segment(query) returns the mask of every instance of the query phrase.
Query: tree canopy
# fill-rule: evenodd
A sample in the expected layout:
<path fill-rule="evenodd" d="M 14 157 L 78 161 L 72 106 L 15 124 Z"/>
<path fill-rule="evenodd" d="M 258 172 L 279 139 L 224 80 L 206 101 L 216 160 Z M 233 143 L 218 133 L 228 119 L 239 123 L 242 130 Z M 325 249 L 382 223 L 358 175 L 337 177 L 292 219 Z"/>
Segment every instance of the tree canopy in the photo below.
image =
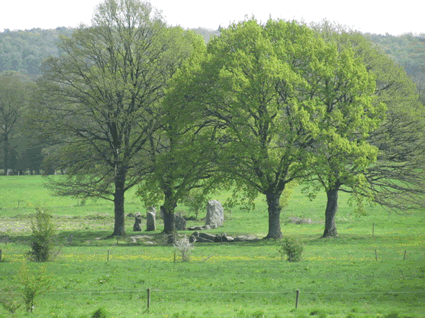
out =
<path fill-rule="evenodd" d="M 206 117 L 221 129 L 222 151 L 216 159 L 220 170 L 245 188 L 250 193 L 261 193 L 267 197 L 269 220 L 269 232 L 266 238 L 278 238 L 282 236 L 279 219 L 281 210 L 280 198 L 287 184 L 295 179 L 304 178 L 309 172 L 308 166 L 314 163 L 319 165 L 318 155 L 324 147 L 332 146 L 344 154 L 355 151 L 361 155 L 369 150 L 358 151 L 362 144 L 352 145 L 357 150 L 349 150 L 343 146 L 351 141 L 354 134 L 360 134 L 364 140 L 368 131 L 377 125 L 383 108 L 372 105 L 372 96 L 374 92 L 374 79 L 350 49 L 339 51 L 336 45 L 325 42 L 306 26 L 295 21 L 290 22 L 270 20 L 262 26 L 253 18 L 223 29 L 220 37 L 213 38 L 207 45 L 207 55 L 198 68 L 190 72 L 179 89 L 189 102 L 202 108 Z M 344 99 L 351 99 L 352 105 L 348 104 Z"/>
<path fill-rule="evenodd" d="M 385 114 L 385 118 L 379 126 L 375 126 L 367 136 L 366 141 L 372 146 L 377 162 L 360 170 L 353 169 L 353 164 L 347 166 L 350 178 L 362 178 L 361 187 L 339 180 L 339 190 L 353 193 L 360 201 L 363 197 L 387 207 L 403 210 L 410 208 L 417 208 L 422 205 L 423 185 L 424 175 L 421 168 L 423 164 L 424 152 L 423 126 L 425 122 L 423 105 L 420 103 L 415 85 L 402 68 L 370 41 L 358 32 L 325 21 L 319 24 L 313 24 L 312 27 L 317 31 L 319 36 L 330 42 L 334 43 L 341 49 L 348 47 L 352 49 L 356 58 L 362 61 L 370 74 L 374 76 L 376 82 L 374 104 L 384 103 L 387 107 Z M 333 231 L 325 230 L 325 235 L 336 235 L 336 228 L 333 223 Z M 332 163 L 330 171 L 336 172 L 339 163 Z M 326 213 L 327 224 L 331 221 Z M 344 160 L 337 161 L 344 164 Z"/>
<path fill-rule="evenodd" d="M 68 169 L 65 180 L 51 181 L 51 187 L 57 194 L 85 197 L 100 197 L 114 202 L 115 222 L 113 235 L 124 235 L 124 195 L 127 190 L 140 183 L 152 169 L 145 158 L 149 152 L 149 143 L 152 136 L 158 128 L 161 114 L 159 104 L 162 98 L 169 79 L 192 50 L 191 40 L 180 27 L 167 27 L 159 13 L 147 2 L 117 0 L 106 0 L 97 7 L 90 28 L 83 25 L 73 33 L 71 38 L 62 37 L 59 46 L 62 52 L 61 57 L 50 57 L 44 63 L 43 77 L 38 81 L 40 92 L 38 103 L 33 109 L 34 120 L 30 123 L 41 138 L 57 138 L 62 145 L 49 159 Z"/>

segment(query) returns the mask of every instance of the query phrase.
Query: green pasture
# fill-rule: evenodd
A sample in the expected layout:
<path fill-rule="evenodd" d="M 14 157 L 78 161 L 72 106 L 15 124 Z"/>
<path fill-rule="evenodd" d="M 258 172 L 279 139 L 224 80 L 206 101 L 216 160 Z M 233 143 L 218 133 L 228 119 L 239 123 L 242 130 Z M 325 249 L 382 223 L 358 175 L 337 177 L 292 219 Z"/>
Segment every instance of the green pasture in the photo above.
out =
<path fill-rule="evenodd" d="M 43 178 L 39 176 L 0 176 L 0 245 L 3 260 L 0 264 L 0 290 L 16 286 L 15 277 L 30 248 L 30 235 L 29 222 L 34 206 L 44 206 L 50 209 L 59 228 L 58 239 L 62 246 L 57 259 L 46 264 L 53 283 L 48 293 L 37 298 L 33 314 L 20 309 L 13 316 L 0 306 L 0 317 L 89 317 L 98 307 L 104 307 L 111 317 L 367 317 L 425 317 L 425 214 L 421 211 L 404 214 L 389 213 L 379 207 L 368 207 L 366 216 L 358 217 L 347 203 L 347 197 L 341 195 L 337 220 L 337 226 L 340 237 L 336 239 L 319 239 L 323 231 L 324 223 L 325 195 L 319 195 L 315 201 L 309 201 L 297 188 L 281 216 L 283 235 L 297 237 L 304 243 L 303 261 L 296 263 L 283 262 L 278 252 L 279 240 L 222 244 L 196 243 L 190 262 L 174 262 L 174 247 L 164 244 L 161 219 L 157 221 L 157 232 L 132 232 L 133 218 L 127 218 L 127 238 L 105 239 L 113 230 L 113 203 L 101 200 L 83 202 L 73 198 L 54 197 L 42 186 Z M 254 211 L 248 213 L 235 209 L 231 214 L 225 210 L 225 226 L 207 232 L 234 236 L 250 233 L 263 237 L 267 232 L 267 215 L 265 201 L 259 197 Z M 126 213 L 146 210 L 132 191 L 126 198 Z M 311 224 L 299 224 L 287 223 L 291 216 L 313 219 Z M 301 291 L 298 308 L 294 309 L 297 288 Z M 147 309 L 147 288 L 151 290 L 149 313 Z M 187 225 L 203 224 L 202 220 L 191 220 Z M 178 206 L 177 210 L 190 215 L 187 208 Z M 43 264 L 31 263 L 29 268 L 35 268 Z M 226 194 L 216 197 L 221 201 Z"/>

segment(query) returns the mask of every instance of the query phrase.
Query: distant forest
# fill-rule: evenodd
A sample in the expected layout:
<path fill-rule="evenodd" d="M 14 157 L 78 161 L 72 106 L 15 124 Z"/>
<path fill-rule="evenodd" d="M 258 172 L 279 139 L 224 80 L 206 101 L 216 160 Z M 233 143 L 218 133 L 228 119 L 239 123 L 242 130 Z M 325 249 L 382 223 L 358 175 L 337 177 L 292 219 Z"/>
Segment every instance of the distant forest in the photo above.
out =
<path fill-rule="evenodd" d="M 75 29 L 60 27 L 46 30 L 40 28 L 21 31 L 14 31 L 6 30 L 0 33 L 0 72 L 9 71 L 15 71 L 20 73 L 20 77 L 31 81 L 36 79 L 42 72 L 41 67 L 43 59 L 51 55 L 60 56 L 61 52 L 56 45 L 60 36 L 70 37 Z M 369 34 L 363 34 L 366 38 L 370 39 L 379 49 L 387 54 L 396 62 L 402 66 L 417 86 L 421 101 L 425 104 L 425 34 L 418 36 L 411 34 L 405 34 L 400 36 Z M 18 121 L 14 129 L 10 134 L 10 138 L 7 142 L 11 157 L 10 162 L 12 170 L 16 173 L 17 171 L 30 168 L 31 172 L 39 173 L 43 159 L 52 150 L 53 146 L 44 144 L 31 140 L 29 136 L 24 134 L 23 121 Z M 202 35 L 207 43 L 212 36 L 218 36 L 221 31 L 198 28 L 192 30 L 196 33 Z M 0 162 L 5 152 L 4 141 L 0 139 Z"/>
<path fill-rule="evenodd" d="M 0 32 L 0 71 L 8 71 L 6 70 L 18 71 L 30 77 L 41 74 L 40 68 L 43 59 L 51 55 L 58 56 L 61 54 L 56 45 L 60 35 L 67 36 L 72 36 L 73 28 L 58 27 L 60 28 L 44 30 L 40 28 L 22 31 L 8 31 Z M 367 33 L 364 36 L 374 42 L 379 48 L 385 52 L 401 65 L 412 78 L 415 83 L 425 85 L 425 33 L 421 36 L 416 36 L 412 34 L 405 34 L 400 36 L 371 34 Z M 192 29 L 196 33 L 202 35 L 207 43 L 211 37 L 221 34 L 219 30 L 210 30 L 202 28 Z"/>
<path fill-rule="evenodd" d="M 68 37 L 72 35 L 74 28 L 59 27 L 55 29 L 42 29 L 38 28 L 24 31 L 8 31 L 0 32 L 0 71 L 18 71 L 30 77 L 41 74 L 41 66 L 43 59 L 51 55 L 58 57 L 61 53 L 56 44 L 61 35 Z M 220 34 L 219 30 L 215 31 L 199 28 L 191 30 L 200 35 L 201 34 L 204 38 L 207 43 L 211 36 Z"/>

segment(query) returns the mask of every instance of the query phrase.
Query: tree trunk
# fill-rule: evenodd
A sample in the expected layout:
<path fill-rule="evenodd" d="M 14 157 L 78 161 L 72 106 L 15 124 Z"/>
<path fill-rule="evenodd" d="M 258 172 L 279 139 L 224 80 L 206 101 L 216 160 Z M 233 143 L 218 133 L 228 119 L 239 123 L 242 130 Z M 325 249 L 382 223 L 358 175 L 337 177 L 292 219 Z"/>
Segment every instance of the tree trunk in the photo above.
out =
<path fill-rule="evenodd" d="M 4 160 L 3 164 L 4 170 L 4 175 L 8 175 L 9 163 L 9 144 L 7 136 L 6 136 L 4 140 L 4 150 L 3 148 L 4 154 Z"/>
<path fill-rule="evenodd" d="M 126 178 L 125 173 L 123 173 L 115 178 L 115 182 L 114 205 L 114 217 L 115 215 L 114 224 L 114 233 L 110 236 L 126 236 L 125 228 L 125 224 L 124 205 L 125 199 L 124 194 L 125 192 L 124 187 Z"/>
<path fill-rule="evenodd" d="M 175 232 L 176 231 L 175 227 L 174 218 L 174 208 L 171 209 L 171 211 L 164 206 L 161 206 L 161 209 L 163 209 L 164 221 L 164 229 L 163 233 L 167 234 L 171 234 Z"/>
<path fill-rule="evenodd" d="M 174 220 L 174 212 L 177 205 L 173 197 L 174 197 L 172 189 L 172 182 L 169 181 L 173 179 L 169 177 L 163 179 L 165 180 L 162 186 L 162 190 L 164 194 L 164 205 L 160 207 L 163 212 L 164 222 L 164 228 L 163 233 L 168 234 L 172 234 L 176 232 Z"/>
<path fill-rule="evenodd" d="M 268 206 L 269 226 L 268 233 L 264 239 L 277 239 L 282 238 L 282 233 L 280 225 L 280 212 L 281 214 L 280 198 L 282 191 L 277 193 L 266 193 L 267 202 Z"/>
<path fill-rule="evenodd" d="M 164 191 L 165 198 L 164 199 L 164 204 L 161 208 L 163 212 L 164 218 L 164 229 L 163 233 L 168 234 L 172 234 L 176 231 L 175 227 L 174 218 L 174 212 L 177 205 L 174 201 L 173 203 L 171 191 Z"/>
<path fill-rule="evenodd" d="M 322 238 L 329 237 L 334 237 L 338 236 L 338 235 L 335 223 L 335 216 L 337 212 L 338 206 L 338 195 L 339 185 L 336 185 L 336 186 L 327 191 L 327 203 L 325 215 L 325 229 Z"/>

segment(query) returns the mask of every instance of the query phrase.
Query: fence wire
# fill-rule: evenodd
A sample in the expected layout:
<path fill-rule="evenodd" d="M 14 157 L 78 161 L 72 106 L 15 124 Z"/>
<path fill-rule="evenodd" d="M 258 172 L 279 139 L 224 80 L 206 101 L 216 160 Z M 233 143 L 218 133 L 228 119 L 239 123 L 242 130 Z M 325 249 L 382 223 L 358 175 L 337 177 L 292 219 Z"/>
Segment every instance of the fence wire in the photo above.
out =
<path fill-rule="evenodd" d="M 285 290 L 287 291 L 212 291 L 190 290 L 175 290 L 153 289 L 149 289 L 151 293 L 154 292 L 177 293 L 193 293 L 216 294 L 293 294 L 297 292 L 295 290 L 291 291 Z M 337 294 L 368 295 L 386 294 L 388 295 L 395 294 L 393 295 L 402 294 L 425 294 L 425 289 L 421 291 L 378 291 L 360 292 L 340 291 L 318 292 L 312 292 L 300 290 L 300 293 L 310 295 L 321 295 L 337 293 Z M 43 293 L 45 295 L 70 294 L 78 293 L 79 294 L 95 294 L 118 293 L 146 293 L 148 289 L 134 289 L 130 290 L 86 290 L 54 291 Z M 0 293 L 0 295 L 8 295 L 11 293 Z"/>

